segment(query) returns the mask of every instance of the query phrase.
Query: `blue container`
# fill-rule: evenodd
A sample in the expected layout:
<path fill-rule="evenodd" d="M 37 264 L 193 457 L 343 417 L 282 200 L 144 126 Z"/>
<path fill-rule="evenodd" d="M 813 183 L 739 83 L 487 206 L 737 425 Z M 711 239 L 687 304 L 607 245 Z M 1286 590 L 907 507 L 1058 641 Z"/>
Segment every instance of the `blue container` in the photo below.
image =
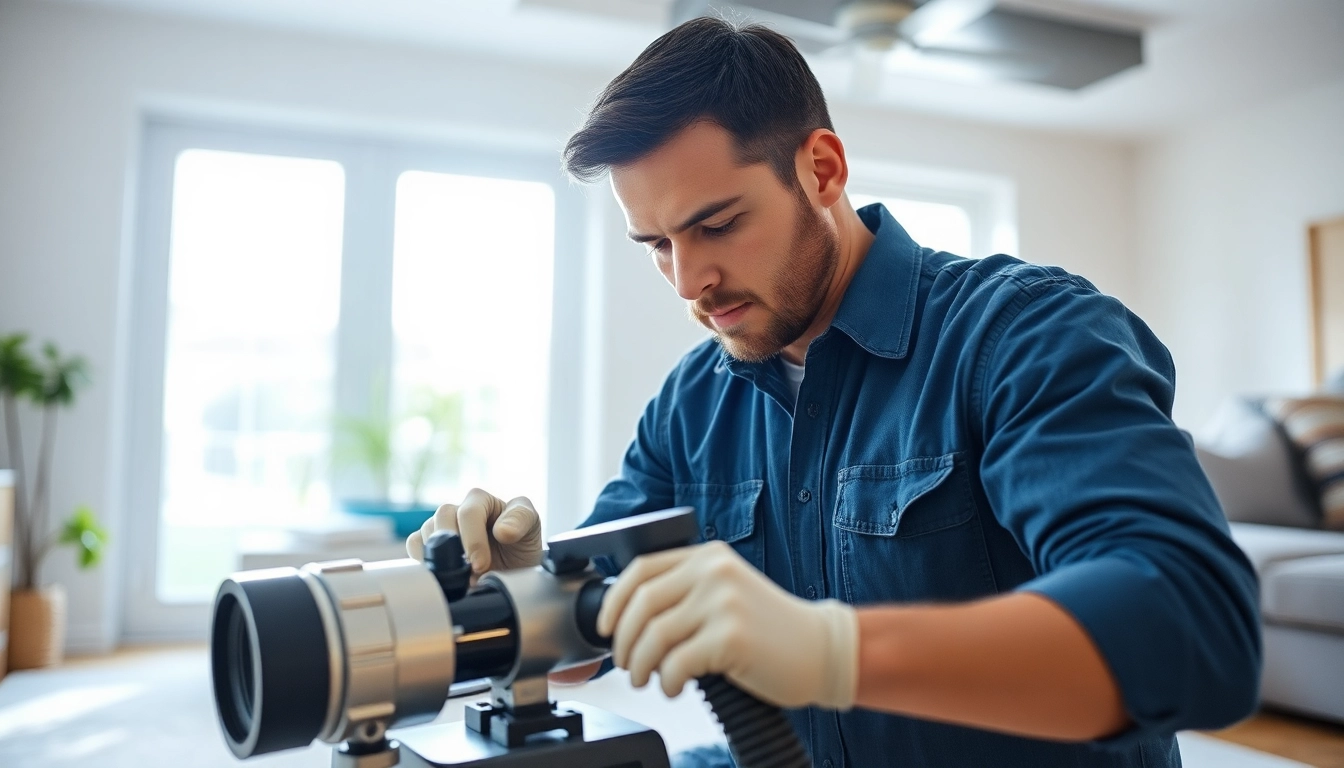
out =
<path fill-rule="evenodd" d="M 359 515 L 391 517 L 395 535 L 403 539 L 421 528 L 424 522 L 433 515 L 438 507 L 411 503 L 399 503 L 382 500 L 356 499 L 341 500 L 341 506 L 346 512 Z"/>

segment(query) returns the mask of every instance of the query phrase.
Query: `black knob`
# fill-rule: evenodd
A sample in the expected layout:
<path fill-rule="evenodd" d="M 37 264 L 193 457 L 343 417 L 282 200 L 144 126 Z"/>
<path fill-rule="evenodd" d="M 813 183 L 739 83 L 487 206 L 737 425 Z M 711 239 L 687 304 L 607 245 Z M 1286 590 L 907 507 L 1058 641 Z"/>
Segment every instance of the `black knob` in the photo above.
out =
<path fill-rule="evenodd" d="M 461 540 L 457 533 L 447 530 L 439 530 L 431 535 L 424 548 L 424 563 L 435 576 L 449 601 L 459 600 L 465 595 L 470 585 L 471 565 L 466 559 Z"/>
<path fill-rule="evenodd" d="M 576 620 L 581 634 L 590 645 L 600 648 L 610 648 L 612 640 L 599 634 L 597 630 L 597 616 L 600 611 L 603 600 L 607 591 L 616 581 L 615 576 L 604 579 L 593 579 L 587 582 L 581 587 L 576 604 Z"/>

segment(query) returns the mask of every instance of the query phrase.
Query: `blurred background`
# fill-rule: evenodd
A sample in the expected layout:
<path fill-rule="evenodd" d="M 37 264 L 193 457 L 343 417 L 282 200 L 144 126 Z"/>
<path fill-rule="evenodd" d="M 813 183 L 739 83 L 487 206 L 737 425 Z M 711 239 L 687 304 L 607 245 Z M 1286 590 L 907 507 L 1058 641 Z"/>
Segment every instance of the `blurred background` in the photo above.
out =
<path fill-rule="evenodd" d="M 582 188 L 560 175 L 558 151 L 602 86 L 675 21 L 702 13 L 729 13 L 768 22 L 798 40 L 823 85 L 851 163 L 854 204 L 883 201 L 920 244 L 977 258 L 999 251 L 1082 274 L 1138 312 L 1171 348 L 1179 374 L 1175 421 L 1197 431 L 1230 395 L 1310 392 L 1334 367 L 1324 323 L 1331 316 L 1312 243 L 1330 245 L 1344 208 L 1344 8 L 1339 0 L 1011 0 L 962 4 L 961 14 L 901 24 L 923 2 L 569 0 L 0 0 L 0 339 L 9 338 L 6 427 L 23 435 L 0 444 L 1 485 L 18 485 L 0 544 L 11 587 L 63 585 L 64 632 L 44 642 L 57 657 L 107 654 L 122 646 L 204 642 L 214 587 L 230 571 L 345 556 L 400 557 L 402 536 L 436 507 L 476 487 L 536 502 L 548 534 L 573 528 L 617 467 L 641 411 L 675 361 L 704 335 L 635 244 L 606 184 Z M 53 542 L 24 585 L 22 548 Z M 26 532 L 13 511 L 46 514 Z"/>

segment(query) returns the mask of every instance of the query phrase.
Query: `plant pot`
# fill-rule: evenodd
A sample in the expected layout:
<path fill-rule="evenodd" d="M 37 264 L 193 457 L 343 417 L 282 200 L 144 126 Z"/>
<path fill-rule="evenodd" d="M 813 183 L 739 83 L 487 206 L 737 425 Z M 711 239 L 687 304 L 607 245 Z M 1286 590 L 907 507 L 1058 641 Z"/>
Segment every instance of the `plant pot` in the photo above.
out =
<path fill-rule="evenodd" d="M 58 665 L 62 662 L 67 619 L 66 590 L 61 584 L 29 590 L 16 590 L 11 593 L 9 664 L 11 670 L 31 669 Z"/>

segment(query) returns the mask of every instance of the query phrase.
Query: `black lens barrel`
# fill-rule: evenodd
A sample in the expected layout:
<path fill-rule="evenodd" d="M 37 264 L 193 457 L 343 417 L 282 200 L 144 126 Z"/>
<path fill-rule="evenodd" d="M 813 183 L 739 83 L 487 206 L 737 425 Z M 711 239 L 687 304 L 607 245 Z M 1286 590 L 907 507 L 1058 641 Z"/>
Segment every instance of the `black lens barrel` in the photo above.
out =
<path fill-rule="evenodd" d="M 279 569 L 252 574 L 241 574 L 223 583 L 216 598 L 211 643 L 212 680 L 217 709 L 230 750 L 239 758 L 309 745 L 319 734 L 326 716 L 332 683 L 329 650 L 322 619 L 310 588 L 295 569 Z"/>
<path fill-rule="evenodd" d="M 508 675 L 518 654 L 518 631 L 511 603 L 497 588 L 488 585 L 476 588 L 460 599 L 452 602 L 450 607 L 453 623 L 462 630 L 457 637 L 455 659 L 456 668 L 454 676 L 455 682 Z"/>

